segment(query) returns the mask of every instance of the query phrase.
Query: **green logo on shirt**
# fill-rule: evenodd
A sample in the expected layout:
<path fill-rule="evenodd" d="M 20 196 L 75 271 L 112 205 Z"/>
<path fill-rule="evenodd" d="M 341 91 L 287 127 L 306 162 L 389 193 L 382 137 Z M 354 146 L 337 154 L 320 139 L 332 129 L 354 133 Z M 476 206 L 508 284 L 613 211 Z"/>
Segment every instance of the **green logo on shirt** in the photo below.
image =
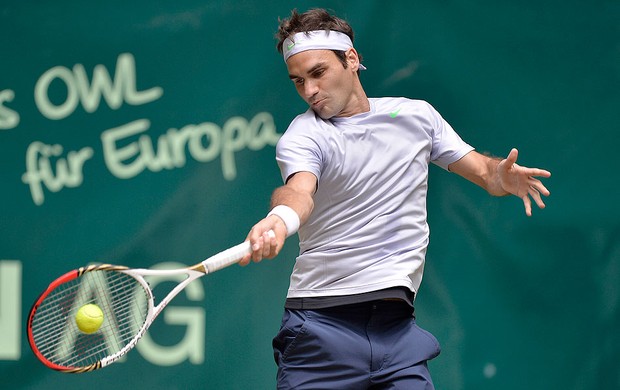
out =
<path fill-rule="evenodd" d="M 389 113 L 389 115 L 391 118 L 395 118 L 399 113 L 401 109 L 401 108 L 396 109 L 398 110 Z"/>

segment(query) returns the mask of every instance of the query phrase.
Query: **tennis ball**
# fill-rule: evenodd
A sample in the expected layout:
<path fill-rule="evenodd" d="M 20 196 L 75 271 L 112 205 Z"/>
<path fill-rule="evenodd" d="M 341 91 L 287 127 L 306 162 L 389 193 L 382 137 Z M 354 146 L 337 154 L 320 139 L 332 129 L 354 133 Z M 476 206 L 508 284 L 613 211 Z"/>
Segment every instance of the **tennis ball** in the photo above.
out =
<path fill-rule="evenodd" d="M 97 305 L 93 304 L 86 304 L 79 309 L 76 314 L 75 318 L 76 324 L 81 331 L 86 334 L 91 334 L 96 332 L 100 327 L 103 322 L 104 316 L 102 311 Z"/>

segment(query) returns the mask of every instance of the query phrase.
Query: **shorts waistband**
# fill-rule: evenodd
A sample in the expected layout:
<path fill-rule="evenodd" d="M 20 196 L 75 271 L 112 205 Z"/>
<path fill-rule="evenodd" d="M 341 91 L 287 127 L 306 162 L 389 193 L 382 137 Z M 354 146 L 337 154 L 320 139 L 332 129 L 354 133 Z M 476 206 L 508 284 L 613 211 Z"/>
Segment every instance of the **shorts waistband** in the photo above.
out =
<path fill-rule="evenodd" d="M 402 302 L 407 304 L 412 308 L 415 297 L 415 294 L 407 288 L 403 287 L 395 287 L 386 289 L 359 294 L 343 296 L 311 297 L 287 298 L 285 304 L 285 308 L 300 310 L 307 309 L 311 310 L 329 308 L 376 301 L 385 301 Z"/>

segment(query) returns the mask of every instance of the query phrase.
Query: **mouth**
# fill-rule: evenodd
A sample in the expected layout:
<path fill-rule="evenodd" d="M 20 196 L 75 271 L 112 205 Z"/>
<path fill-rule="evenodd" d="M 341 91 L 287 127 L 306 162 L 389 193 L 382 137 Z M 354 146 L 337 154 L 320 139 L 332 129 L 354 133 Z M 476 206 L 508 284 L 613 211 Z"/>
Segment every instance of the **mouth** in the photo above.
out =
<path fill-rule="evenodd" d="M 324 102 L 325 99 L 319 99 L 311 103 L 311 106 L 314 108 L 318 107 L 322 102 Z"/>

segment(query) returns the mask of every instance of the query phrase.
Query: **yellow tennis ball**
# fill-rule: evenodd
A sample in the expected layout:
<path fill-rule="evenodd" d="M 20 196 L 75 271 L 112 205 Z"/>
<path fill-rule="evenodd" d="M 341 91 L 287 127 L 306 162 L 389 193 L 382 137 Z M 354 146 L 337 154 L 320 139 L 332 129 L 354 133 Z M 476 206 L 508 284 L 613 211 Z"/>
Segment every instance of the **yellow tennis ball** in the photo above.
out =
<path fill-rule="evenodd" d="M 93 304 L 86 304 L 79 309 L 76 314 L 75 318 L 76 324 L 81 331 L 86 334 L 90 334 L 94 333 L 99 329 L 103 322 L 104 318 L 103 312 L 97 305 Z"/>

